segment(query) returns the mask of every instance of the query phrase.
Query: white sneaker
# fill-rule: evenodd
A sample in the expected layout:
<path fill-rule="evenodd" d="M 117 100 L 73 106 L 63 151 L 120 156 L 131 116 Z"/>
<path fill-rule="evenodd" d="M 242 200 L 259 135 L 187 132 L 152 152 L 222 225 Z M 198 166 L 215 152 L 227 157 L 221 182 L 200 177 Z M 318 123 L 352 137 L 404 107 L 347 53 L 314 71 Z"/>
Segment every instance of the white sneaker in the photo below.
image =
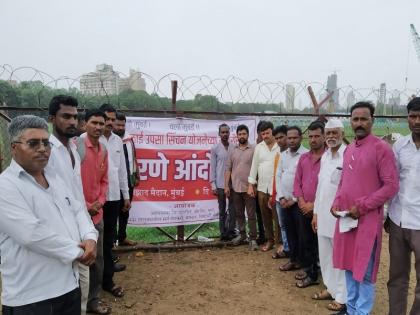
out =
<path fill-rule="evenodd" d="M 260 248 L 259 247 L 257 243 L 256 240 L 253 240 L 249 242 L 249 249 L 252 251 L 256 251 Z"/>

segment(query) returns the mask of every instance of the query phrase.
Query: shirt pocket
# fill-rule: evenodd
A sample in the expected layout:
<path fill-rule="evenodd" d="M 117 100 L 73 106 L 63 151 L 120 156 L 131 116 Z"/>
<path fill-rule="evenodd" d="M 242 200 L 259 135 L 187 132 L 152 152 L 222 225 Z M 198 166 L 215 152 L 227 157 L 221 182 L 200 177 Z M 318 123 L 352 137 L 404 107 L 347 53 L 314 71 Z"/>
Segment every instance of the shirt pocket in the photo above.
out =
<path fill-rule="evenodd" d="M 342 169 L 335 168 L 332 173 L 330 181 L 332 185 L 338 186 L 340 182 L 342 173 Z"/>

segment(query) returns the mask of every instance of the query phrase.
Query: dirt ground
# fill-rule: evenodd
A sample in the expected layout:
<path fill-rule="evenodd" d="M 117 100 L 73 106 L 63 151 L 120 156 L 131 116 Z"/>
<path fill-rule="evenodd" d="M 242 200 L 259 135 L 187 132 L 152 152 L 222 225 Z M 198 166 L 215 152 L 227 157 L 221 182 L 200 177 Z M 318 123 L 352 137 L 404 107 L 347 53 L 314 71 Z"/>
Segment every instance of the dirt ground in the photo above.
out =
<path fill-rule="evenodd" d="M 113 308 L 113 314 L 332 314 L 325 308 L 328 302 L 311 300 L 311 295 L 323 287 L 315 286 L 304 289 L 296 289 L 293 272 L 286 273 L 278 271 L 279 260 L 273 260 L 270 253 L 250 252 L 246 246 L 206 250 L 185 250 L 176 252 L 146 253 L 142 256 L 133 252 L 121 255 L 121 262 L 127 264 L 127 270 L 116 274 L 115 281 L 124 286 L 126 295 L 121 299 L 116 299 L 106 293 L 103 297 Z M 383 244 L 382 257 L 378 280 L 375 306 L 373 314 L 384 315 L 388 313 L 388 296 L 386 287 L 389 261 L 386 235 Z M 410 291 L 413 292 L 414 274 L 412 273 Z M 411 306 L 413 296 L 411 292 L 409 300 Z"/>

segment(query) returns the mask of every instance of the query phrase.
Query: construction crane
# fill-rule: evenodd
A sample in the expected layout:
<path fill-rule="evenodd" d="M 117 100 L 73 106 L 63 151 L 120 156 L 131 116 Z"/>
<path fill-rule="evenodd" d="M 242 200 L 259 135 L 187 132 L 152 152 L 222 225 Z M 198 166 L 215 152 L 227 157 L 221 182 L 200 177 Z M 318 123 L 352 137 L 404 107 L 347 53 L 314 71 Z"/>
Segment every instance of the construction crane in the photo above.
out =
<path fill-rule="evenodd" d="M 414 25 L 412 24 L 410 24 L 410 30 L 413 42 L 416 52 L 418 60 L 420 61 L 420 37 L 416 30 Z"/>

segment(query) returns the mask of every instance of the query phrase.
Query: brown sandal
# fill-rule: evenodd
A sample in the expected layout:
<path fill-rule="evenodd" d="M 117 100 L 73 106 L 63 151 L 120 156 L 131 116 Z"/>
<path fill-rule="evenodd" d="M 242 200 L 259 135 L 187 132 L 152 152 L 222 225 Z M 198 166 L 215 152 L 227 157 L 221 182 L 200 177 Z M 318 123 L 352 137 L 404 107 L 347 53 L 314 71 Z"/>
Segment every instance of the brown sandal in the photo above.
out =
<path fill-rule="evenodd" d="M 87 313 L 98 314 L 106 315 L 107 314 L 111 314 L 112 309 L 110 306 L 104 305 L 103 306 L 101 302 L 99 302 L 96 307 L 97 308 L 87 308 Z"/>
<path fill-rule="evenodd" d="M 314 300 L 333 300 L 333 299 L 330 293 L 325 289 L 324 290 L 316 293 L 312 296 L 313 301 Z M 331 302 L 330 304 L 332 304 Z"/>
<path fill-rule="evenodd" d="M 314 280 L 313 281 L 310 277 L 306 277 L 306 278 L 295 283 L 298 288 L 305 288 L 314 285 L 318 285 L 319 283 L 318 281 Z"/>
<path fill-rule="evenodd" d="M 122 287 L 120 286 L 114 285 L 113 287 L 108 289 L 109 288 L 104 288 L 103 290 L 108 292 L 112 294 L 114 296 L 119 298 L 123 296 L 124 295 L 124 291 Z"/>
<path fill-rule="evenodd" d="M 280 266 L 279 269 L 281 271 L 289 271 L 296 270 L 300 269 L 300 265 L 296 263 L 290 261 L 285 264 Z"/>
<path fill-rule="evenodd" d="M 345 310 L 347 305 L 339 303 L 335 301 L 333 301 L 327 305 L 327 309 L 331 311 L 339 312 Z"/>
<path fill-rule="evenodd" d="M 307 277 L 307 273 L 303 270 L 299 271 L 298 271 L 295 276 L 295 279 L 298 280 L 302 280 L 306 278 Z"/>

